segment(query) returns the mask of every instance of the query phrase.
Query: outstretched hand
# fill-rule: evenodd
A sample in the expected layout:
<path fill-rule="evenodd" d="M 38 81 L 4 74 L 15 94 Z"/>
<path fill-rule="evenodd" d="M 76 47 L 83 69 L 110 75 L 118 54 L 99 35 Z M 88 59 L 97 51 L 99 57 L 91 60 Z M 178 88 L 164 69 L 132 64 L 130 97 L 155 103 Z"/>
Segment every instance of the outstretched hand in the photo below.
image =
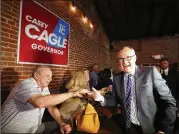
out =
<path fill-rule="evenodd" d="M 88 92 L 84 94 L 83 95 L 84 98 L 89 98 L 94 100 L 95 101 L 103 101 L 104 99 L 102 95 L 99 93 L 101 92 L 99 92 L 94 88 L 92 86 L 92 91 L 90 92 Z"/>
<path fill-rule="evenodd" d="M 99 93 L 101 92 L 99 92 L 94 88 L 92 87 L 93 92 L 92 97 L 94 101 L 99 101 L 99 102 L 104 100 L 104 97 Z"/>
<path fill-rule="evenodd" d="M 73 96 L 76 97 L 81 97 L 79 98 L 85 97 L 83 95 L 90 92 L 88 91 L 90 90 L 84 89 L 83 89 L 79 91 L 75 91 Z"/>

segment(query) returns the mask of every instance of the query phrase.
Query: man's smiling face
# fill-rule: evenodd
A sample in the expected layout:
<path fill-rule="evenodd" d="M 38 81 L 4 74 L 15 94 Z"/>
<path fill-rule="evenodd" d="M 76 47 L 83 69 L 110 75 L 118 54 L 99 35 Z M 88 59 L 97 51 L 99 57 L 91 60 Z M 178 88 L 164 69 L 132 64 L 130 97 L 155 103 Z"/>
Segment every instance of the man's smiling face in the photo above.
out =
<path fill-rule="evenodd" d="M 117 56 L 119 65 L 122 71 L 124 71 L 126 73 L 131 74 L 134 69 L 135 69 L 136 59 L 135 51 L 134 50 L 129 48 L 130 47 L 124 47 L 123 49 L 118 52 Z"/>

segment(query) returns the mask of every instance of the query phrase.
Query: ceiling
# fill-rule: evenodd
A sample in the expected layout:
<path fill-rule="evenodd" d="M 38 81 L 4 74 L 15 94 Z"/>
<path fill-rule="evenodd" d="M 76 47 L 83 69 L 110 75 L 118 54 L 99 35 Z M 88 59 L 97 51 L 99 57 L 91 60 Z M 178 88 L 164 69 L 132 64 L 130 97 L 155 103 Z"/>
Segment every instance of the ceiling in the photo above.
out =
<path fill-rule="evenodd" d="M 179 0 L 94 0 L 93 2 L 97 11 L 98 15 L 107 34 L 110 40 L 111 41 L 122 40 L 135 39 L 139 39 L 153 37 L 174 36 L 178 36 L 179 34 Z"/>

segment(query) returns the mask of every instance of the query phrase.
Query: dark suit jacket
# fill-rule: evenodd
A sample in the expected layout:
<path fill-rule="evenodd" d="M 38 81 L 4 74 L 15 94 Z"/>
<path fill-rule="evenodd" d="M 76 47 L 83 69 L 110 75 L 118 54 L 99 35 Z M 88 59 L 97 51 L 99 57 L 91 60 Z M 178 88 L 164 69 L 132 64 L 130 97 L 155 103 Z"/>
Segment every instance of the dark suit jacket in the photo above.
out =
<path fill-rule="evenodd" d="M 166 82 L 170 89 L 172 94 L 176 100 L 179 100 L 179 72 L 178 72 L 175 70 L 170 70 L 169 68 L 168 75 L 167 76 L 162 74 L 162 78 L 166 80 Z"/>
<path fill-rule="evenodd" d="M 144 133 L 145 134 L 151 134 L 156 131 L 160 130 L 167 133 L 170 128 L 171 127 L 172 127 L 176 118 L 176 102 L 175 100 L 169 91 L 170 90 L 163 79 L 162 78 L 160 73 L 153 67 L 140 67 L 136 66 L 135 75 L 135 83 L 137 111 L 137 116 L 141 126 Z M 107 106 L 114 106 L 117 104 L 121 104 L 122 113 L 124 116 L 125 108 L 125 100 L 124 77 L 124 72 L 120 73 L 114 77 L 113 83 L 113 91 L 112 95 L 108 98 L 105 98 L 105 100 L 104 104 Z"/>

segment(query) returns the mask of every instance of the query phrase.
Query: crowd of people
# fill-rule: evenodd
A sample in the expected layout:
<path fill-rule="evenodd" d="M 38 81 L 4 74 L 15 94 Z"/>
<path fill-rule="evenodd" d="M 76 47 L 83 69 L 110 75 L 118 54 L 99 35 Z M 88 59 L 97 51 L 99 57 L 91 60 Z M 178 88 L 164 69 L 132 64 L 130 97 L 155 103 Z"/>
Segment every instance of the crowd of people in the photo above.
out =
<path fill-rule="evenodd" d="M 124 46 L 117 54 L 118 64 L 122 72 L 116 73 L 114 76 L 110 68 L 106 68 L 99 72 L 99 67 L 96 63 L 92 65 L 92 70 L 82 69 L 74 74 L 66 86 L 67 93 L 51 94 L 50 93 L 48 86 L 52 79 L 52 70 L 47 66 L 39 66 L 35 69 L 31 78 L 24 80 L 16 85 L 11 91 L 5 102 L 3 103 L 1 117 L 1 129 L 2 133 L 51 133 L 53 129 L 58 129 L 62 133 L 69 133 L 74 130 L 72 129 L 73 123 L 71 119 L 76 111 L 79 110 L 79 105 L 81 106 L 90 100 L 98 103 L 102 107 L 116 107 L 116 105 L 120 106 L 121 111 L 119 115 L 121 117 L 117 124 L 120 125 L 122 133 L 127 134 L 177 134 L 179 129 L 176 115 L 177 111 L 179 96 L 179 74 L 177 69 L 170 69 L 168 59 L 164 58 L 160 60 L 160 69 L 159 71 L 154 67 L 137 66 L 136 63 L 137 57 L 134 49 L 128 46 Z M 41 121 L 46 107 L 55 121 L 46 123 Z M 56 106 L 60 104 L 60 108 Z M 48 126 L 55 126 L 53 128 Z M 48 124 L 53 123 L 53 125 Z"/>

